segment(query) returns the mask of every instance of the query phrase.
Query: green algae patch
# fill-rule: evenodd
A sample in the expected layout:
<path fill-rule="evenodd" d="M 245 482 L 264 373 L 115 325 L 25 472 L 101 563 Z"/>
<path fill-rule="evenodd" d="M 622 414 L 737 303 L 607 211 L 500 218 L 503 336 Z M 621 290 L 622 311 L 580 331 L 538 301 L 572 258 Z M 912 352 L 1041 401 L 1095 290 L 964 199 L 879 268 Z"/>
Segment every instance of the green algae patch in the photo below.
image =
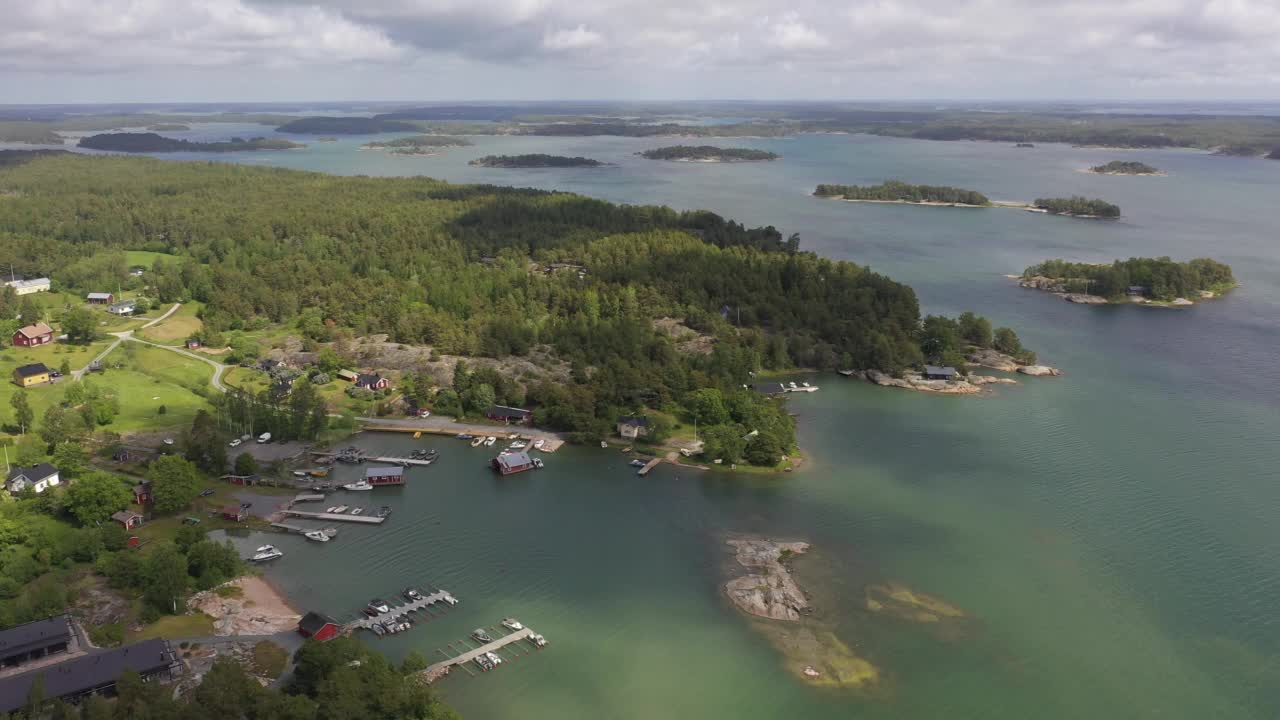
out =
<path fill-rule="evenodd" d="M 949 619 L 958 619 L 966 616 L 965 612 L 939 598 L 915 591 L 900 583 L 890 581 L 883 584 L 873 585 L 866 587 L 866 607 L 869 611 L 888 614 L 910 621 L 924 623 L 936 623 Z"/>
<path fill-rule="evenodd" d="M 828 629 L 806 621 L 793 625 L 777 622 L 757 621 L 752 623 L 780 653 L 787 671 L 806 684 L 814 687 L 838 689 L 868 690 L 879 685 L 882 678 L 881 670 L 867 659 L 860 656 Z"/>

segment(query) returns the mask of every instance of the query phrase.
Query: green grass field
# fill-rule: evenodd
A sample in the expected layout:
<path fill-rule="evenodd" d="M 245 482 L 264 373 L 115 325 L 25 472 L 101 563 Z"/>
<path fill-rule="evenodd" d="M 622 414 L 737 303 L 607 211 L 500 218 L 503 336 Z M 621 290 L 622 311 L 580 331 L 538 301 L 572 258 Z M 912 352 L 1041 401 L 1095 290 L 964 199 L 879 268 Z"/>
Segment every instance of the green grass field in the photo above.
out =
<path fill-rule="evenodd" d="M 130 267 L 138 267 L 151 268 L 157 259 L 175 259 L 178 257 L 170 254 L 146 251 L 130 250 L 125 251 L 126 261 Z"/>
<path fill-rule="evenodd" d="M 108 371 L 92 377 L 91 382 L 100 383 L 112 389 L 120 400 L 120 414 L 109 428 L 119 432 L 123 432 L 182 427 L 188 426 L 198 410 L 212 407 L 202 394 L 208 386 L 212 370 L 207 364 L 164 350 L 130 342 L 123 344 L 107 358 Z M 158 414 L 160 406 L 166 407 L 165 415 Z M 125 366 L 117 369 L 110 366 L 120 362 Z"/>
<path fill-rule="evenodd" d="M 188 337 L 202 327 L 202 321 L 196 316 L 201 307 L 200 303 L 193 302 L 185 304 L 171 316 L 162 322 L 152 327 L 139 331 L 138 336 L 150 341 L 171 346 L 181 346 Z M 158 316 L 163 314 L 172 305 L 165 305 L 154 313 L 148 313 Z"/>
<path fill-rule="evenodd" d="M 109 341 L 101 341 L 85 346 L 56 343 L 34 348 L 9 347 L 0 352 L 0 406 L 0 424 L 9 425 L 13 420 L 11 397 L 20 390 L 12 381 L 12 373 L 16 367 L 39 362 L 57 371 L 65 358 L 73 370 L 86 366 L 99 353 L 109 345 Z M 28 388 L 25 392 L 37 422 L 47 408 L 60 402 L 63 397 L 66 383 L 72 381 L 68 378 L 53 383 Z M 0 438 L 8 435 L 0 430 Z"/>

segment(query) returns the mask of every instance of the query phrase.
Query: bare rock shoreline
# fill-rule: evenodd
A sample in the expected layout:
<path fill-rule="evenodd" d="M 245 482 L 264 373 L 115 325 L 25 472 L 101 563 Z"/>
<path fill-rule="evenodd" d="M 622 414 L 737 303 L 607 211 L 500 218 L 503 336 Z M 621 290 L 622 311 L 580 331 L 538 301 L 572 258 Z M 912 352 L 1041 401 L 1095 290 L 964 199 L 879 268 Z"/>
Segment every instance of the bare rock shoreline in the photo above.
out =
<path fill-rule="evenodd" d="M 795 622 L 810 610 L 808 599 L 783 563 L 786 557 L 807 552 L 810 544 L 803 542 L 783 542 L 760 538 L 737 538 L 725 542 L 736 550 L 736 559 L 739 564 L 755 572 L 728 580 L 725 585 L 726 595 L 744 612 L 764 618 Z"/>

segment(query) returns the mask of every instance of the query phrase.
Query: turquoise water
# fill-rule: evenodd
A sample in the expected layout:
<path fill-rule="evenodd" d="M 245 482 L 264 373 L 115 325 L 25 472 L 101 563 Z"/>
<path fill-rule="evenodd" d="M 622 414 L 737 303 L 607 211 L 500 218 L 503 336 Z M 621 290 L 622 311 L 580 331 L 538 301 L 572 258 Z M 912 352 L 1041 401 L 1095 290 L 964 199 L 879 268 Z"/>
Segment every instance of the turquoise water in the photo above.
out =
<path fill-rule="evenodd" d="M 671 141 L 615 138 L 486 138 L 436 157 L 407 158 L 357 150 L 364 138 L 312 144 L 307 150 L 236 155 L 228 160 L 350 174 L 409 175 L 565 189 L 616 201 L 711 209 L 749 224 L 772 223 L 822 255 L 861 262 L 915 287 L 926 312 L 976 311 L 1016 328 L 1043 361 L 1065 369 L 1066 377 L 1028 380 L 981 398 L 932 397 L 821 376 L 822 392 L 791 398 L 810 467 L 779 478 L 704 476 L 665 467 L 642 481 L 613 452 L 571 447 L 549 458 L 547 470 L 499 481 L 482 467 L 487 454 L 448 439 L 362 438 L 361 445 L 438 446 L 444 458 L 389 495 L 399 510 L 384 528 L 348 528 L 325 548 L 293 543 L 275 570 L 302 603 L 339 615 L 412 582 L 441 584 L 464 601 L 447 617 L 377 644 L 396 657 L 414 648 L 427 655 L 475 627 L 514 614 L 551 638 L 552 648 L 479 678 L 451 677 L 440 687 L 469 718 L 655 717 L 1134 718 L 1271 718 L 1280 704 L 1280 553 L 1276 367 L 1280 262 L 1272 216 L 1280 163 L 1179 151 L 1109 151 L 1048 145 L 1025 151 L 988 143 L 937 143 L 854 136 L 807 136 L 731 143 L 778 151 L 785 159 L 769 164 L 703 165 L 646 161 L 633 154 Z M 815 550 L 797 568 L 837 635 L 882 669 L 883 681 L 869 692 L 812 690 L 785 673 L 781 656 L 720 595 L 726 532 L 758 532 L 810 540 Z M 1243 286 L 1223 300 L 1183 310 L 1076 306 L 1016 287 L 1003 276 L 1049 256 L 1099 262 L 1132 255 L 1211 256 L 1232 264 Z M 891 179 L 968 187 L 1008 201 L 1080 193 L 1118 202 L 1126 216 L 1117 222 L 1091 222 L 1005 210 L 968 210 L 841 203 L 808 196 L 817 182 L 868 183 Z M 889 579 L 943 598 L 968 612 L 966 621 L 945 630 L 866 612 L 862 587 Z M 489 153 L 580 154 L 618 164 L 598 169 L 503 170 L 468 167 L 467 160 Z M 1079 169 L 1117 158 L 1146 161 L 1170 173 L 1160 178 L 1093 176 Z M 216 134 L 264 134 L 252 126 Z"/>

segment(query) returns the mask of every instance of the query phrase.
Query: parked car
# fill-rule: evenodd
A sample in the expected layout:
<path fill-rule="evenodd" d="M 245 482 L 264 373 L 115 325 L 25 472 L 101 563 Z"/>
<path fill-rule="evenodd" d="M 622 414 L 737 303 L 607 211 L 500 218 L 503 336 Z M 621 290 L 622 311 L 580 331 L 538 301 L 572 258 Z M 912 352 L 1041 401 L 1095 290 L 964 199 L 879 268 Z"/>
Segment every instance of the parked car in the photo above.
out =
<path fill-rule="evenodd" d="M 230 447 L 237 447 L 243 442 L 238 438 L 230 441 L 229 444 Z"/>
<path fill-rule="evenodd" d="M 272 438 L 271 432 L 265 432 L 260 435 L 257 440 L 258 443 L 262 444 L 270 442 Z"/>

